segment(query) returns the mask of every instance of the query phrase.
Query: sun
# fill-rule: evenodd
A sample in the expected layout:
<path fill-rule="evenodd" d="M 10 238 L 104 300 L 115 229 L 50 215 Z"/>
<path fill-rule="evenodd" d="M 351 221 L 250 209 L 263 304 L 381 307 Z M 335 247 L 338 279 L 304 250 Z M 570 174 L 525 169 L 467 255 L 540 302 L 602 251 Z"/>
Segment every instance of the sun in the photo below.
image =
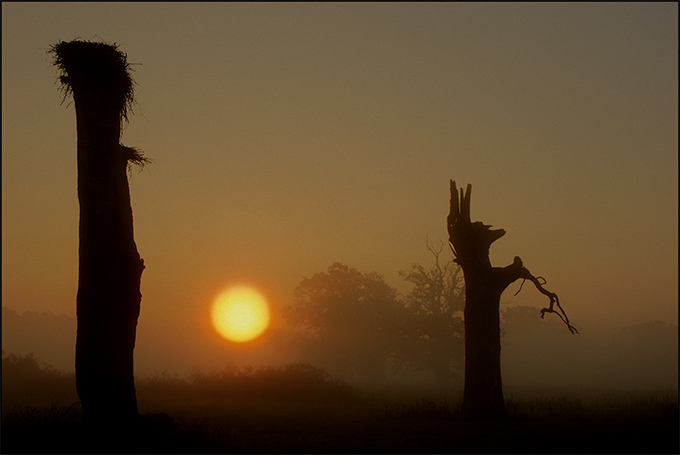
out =
<path fill-rule="evenodd" d="M 269 308 L 265 298 L 256 290 L 247 286 L 234 286 L 227 289 L 218 295 L 213 304 L 211 315 L 212 322 L 215 328 L 223 337 L 235 342 L 245 342 L 253 339 L 262 334 L 269 324 Z"/>

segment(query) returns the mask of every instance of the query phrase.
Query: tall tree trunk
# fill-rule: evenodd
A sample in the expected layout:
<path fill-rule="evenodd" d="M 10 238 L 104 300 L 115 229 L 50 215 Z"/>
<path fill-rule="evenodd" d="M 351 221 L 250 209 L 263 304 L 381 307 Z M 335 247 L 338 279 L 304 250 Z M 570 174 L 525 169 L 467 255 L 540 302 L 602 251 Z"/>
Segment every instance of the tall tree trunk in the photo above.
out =
<path fill-rule="evenodd" d="M 501 294 L 510 284 L 518 279 L 530 280 L 540 292 L 550 298 L 550 306 L 539 311 L 542 318 L 546 312 L 557 314 L 565 323 L 572 334 L 579 333 L 570 323 L 566 314 L 560 305 L 557 295 L 543 288 L 545 281 L 532 275 L 524 266 L 520 257 L 515 257 L 511 265 L 502 268 L 490 266 L 489 251 L 491 244 L 506 234 L 503 229 L 492 230 L 481 222 L 471 222 L 470 211 L 471 185 L 467 186 L 465 193 L 460 188 L 460 195 L 455 182 L 450 181 L 450 210 L 447 220 L 449 240 L 458 264 L 462 267 L 466 285 L 464 314 L 465 334 L 465 380 L 463 412 L 467 417 L 490 419 L 505 417 L 505 408 L 502 387 L 501 370 L 500 321 L 499 307 Z M 558 310 L 553 309 L 556 303 Z"/>
<path fill-rule="evenodd" d="M 457 262 L 461 265 L 464 274 L 466 298 L 464 312 L 465 338 L 465 383 L 463 405 L 463 412 L 466 416 L 474 418 L 496 418 L 505 416 L 505 408 L 502 387 L 501 372 L 500 319 L 499 312 L 500 296 L 506 286 L 499 281 L 500 277 L 498 269 L 492 268 L 489 257 L 489 246 L 506 232 L 502 230 L 494 230 L 480 222 L 470 223 L 470 201 L 471 185 L 468 185 L 465 196 L 461 193 L 459 202 L 457 186 L 451 181 L 451 205 L 448 223 L 450 242 L 453 247 Z"/>
<path fill-rule="evenodd" d="M 97 116 L 98 106 L 80 98 L 75 94 L 78 129 L 78 191 L 80 206 L 79 284 L 77 298 L 78 328 L 76 346 L 76 369 L 77 389 L 83 405 L 84 417 L 93 421 L 110 423 L 134 421 L 138 414 L 133 371 L 133 353 L 141 300 L 140 283 L 143 264 L 134 242 L 131 206 L 126 172 L 127 161 L 118 145 L 119 131 L 113 131 L 111 123 L 116 127 L 119 123 L 118 117 L 106 119 L 105 115 Z"/>
<path fill-rule="evenodd" d="M 466 283 L 466 302 L 464 312 L 465 336 L 465 383 L 463 405 L 464 415 L 475 418 L 492 418 L 504 416 L 505 410 L 501 376 L 500 314 L 499 309 L 501 290 L 490 279 L 490 274 L 483 269 L 463 266 Z"/>
<path fill-rule="evenodd" d="M 140 282 L 144 265 L 134 241 L 132 212 L 127 177 L 128 160 L 143 161 L 137 151 L 120 145 L 121 124 L 132 96 L 132 83 L 124 56 L 115 46 L 79 41 L 55 44 L 52 49 L 56 56 L 55 62 L 63 72 L 61 79 L 67 93 L 72 93 L 75 103 L 77 126 L 78 195 L 80 205 L 79 246 L 79 275 L 77 299 L 76 383 L 83 410 L 84 423 L 115 436 L 117 429 L 133 426 L 138 416 L 133 366 L 133 353 L 141 301 Z"/>

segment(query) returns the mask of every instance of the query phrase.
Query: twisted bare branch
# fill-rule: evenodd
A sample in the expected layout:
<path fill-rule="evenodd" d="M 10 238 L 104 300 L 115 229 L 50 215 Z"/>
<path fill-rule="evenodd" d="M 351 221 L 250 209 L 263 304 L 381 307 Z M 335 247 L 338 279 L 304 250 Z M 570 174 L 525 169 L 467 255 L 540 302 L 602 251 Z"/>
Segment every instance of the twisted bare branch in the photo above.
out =
<path fill-rule="evenodd" d="M 530 280 L 541 293 L 549 297 L 550 301 L 549 307 L 540 310 L 541 318 L 544 318 L 545 313 L 554 313 L 558 315 L 567 326 L 572 334 L 579 334 L 578 330 L 570 324 L 569 319 L 566 313 L 560 305 L 558 296 L 554 293 L 549 291 L 542 286 L 547 283 L 543 277 L 534 277 L 524 266 L 521 271 L 520 276 L 523 280 L 518 291 L 514 294 L 516 295 L 520 292 L 525 281 Z M 559 311 L 554 310 L 554 305 L 556 305 Z"/>

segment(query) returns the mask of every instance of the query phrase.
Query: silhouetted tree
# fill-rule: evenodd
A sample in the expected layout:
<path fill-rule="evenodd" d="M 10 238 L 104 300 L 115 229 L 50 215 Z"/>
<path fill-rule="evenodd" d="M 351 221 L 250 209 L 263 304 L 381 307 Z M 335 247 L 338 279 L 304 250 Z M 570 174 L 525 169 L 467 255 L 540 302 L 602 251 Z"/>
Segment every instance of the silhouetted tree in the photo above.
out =
<path fill-rule="evenodd" d="M 489 255 L 490 245 L 506 233 L 503 229 L 492 230 L 481 222 L 470 222 L 470 207 L 471 185 L 467 186 L 465 193 L 460 188 L 460 196 L 455 181 L 450 181 L 450 212 L 447 219 L 450 244 L 455 256 L 455 260 L 463 269 L 465 281 L 465 306 L 464 313 L 465 335 L 465 383 L 463 407 L 464 414 L 472 418 L 496 418 L 505 416 L 505 408 L 502 389 L 500 354 L 500 317 L 499 313 L 500 297 L 509 284 L 519 279 L 530 280 L 539 291 L 550 298 L 550 306 L 540 311 L 541 317 L 548 311 L 559 315 L 572 333 L 577 333 L 559 304 L 558 296 L 542 287 L 545 282 L 542 278 L 533 276 L 524 266 L 520 258 L 515 256 L 513 264 L 503 268 L 491 266 Z M 560 311 L 554 309 L 555 304 Z"/>
<path fill-rule="evenodd" d="M 427 240 L 426 247 L 434 257 L 433 268 L 427 269 L 419 264 L 414 264 L 410 270 L 400 271 L 400 276 L 415 286 L 405 298 L 406 313 L 403 320 L 402 331 L 406 343 L 402 343 L 398 353 L 400 360 L 412 368 L 433 371 L 439 384 L 446 384 L 452 378 L 454 370 L 458 369 L 462 370 L 463 365 L 464 339 L 463 314 L 464 302 L 464 283 L 461 268 L 451 260 L 442 264 L 441 255 L 443 243 L 437 249 Z"/>
<path fill-rule="evenodd" d="M 294 291 L 294 304 L 283 309 L 283 315 L 291 324 L 301 329 L 299 343 L 302 356 L 330 371 L 334 376 L 349 379 L 367 379 L 373 381 L 384 378 L 387 358 L 392 354 L 399 336 L 396 321 L 403 307 L 397 303 L 397 291 L 386 284 L 381 276 L 376 273 L 363 274 L 357 270 L 339 263 L 333 263 L 326 273 L 318 273 L 309 278 L 305 277 Z"/>
<path fill-rule="evenodd" d="M 132 211 L 126 170 L 130 162 L 142 165 L 148 161 L 137 149 L 119 144 L 122 121 L 127 120 L 133 101 L 133 83 L 126 57 L 116 45 L 75 40 L 54 44 L 49 51 L 54 54 L 54 63 L 61 71 L 60 79 L 65 97 L 71 94 L 75 103 L 77 127 L 78 196 L 80 207 L 79 242 L 79 274 L 77 300 L 76 383 L 82 404 L 84 422 L 96 429 L 110 431 L 116 440 L 122 436 L 114 430 L 129 427 L 136 421 L 138 413 L 133 370 L 133 353 L 141 300 L 140 281 L 144 265 L 134 241 Z M 101 440 L 102 445 L 116 441 Z"/>

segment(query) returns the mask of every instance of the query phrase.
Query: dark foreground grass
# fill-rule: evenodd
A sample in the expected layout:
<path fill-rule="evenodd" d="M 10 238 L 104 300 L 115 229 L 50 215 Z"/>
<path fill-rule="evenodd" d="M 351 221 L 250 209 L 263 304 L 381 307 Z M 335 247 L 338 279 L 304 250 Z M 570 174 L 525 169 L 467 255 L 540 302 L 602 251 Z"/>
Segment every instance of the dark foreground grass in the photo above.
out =
<path fill-rule="evenodd" d="M 638 392 L 578 390 L 567 391 L 531 389 L 510 393 L 507 402 L 508 419 L 500 421 L 469 421 L 461 418 L 459 411 L 460 394 L 423 394 L 422 390 L 359 390 L 334 379 L 324 371 L 306 364 L 240 370 L 232 368 L 184 379 L 163 375 L 137 381 L 137 394 L 141 415 L 134 433 L 104 440 L 83 429 L 81 406 L 77 401 L 74 375 L 61 373 L 48 366 L 40 367 L 32 356 L 2 355 L 2 429 L 0 447 L 2 453 L 425 453 L 679 453 L 678 390 Z"/>
<path fill-rule="evenodd" d="M 114 440 L 105 442 L 95 437 L 82 426 L 80 406 L 75 404 L 68 407 L 52 406 L 41 411 L 29 406 L 23 410 L 16 410 L 3 415 L 2 436 L 0 449 L 2 453 L 184 453 L 234 453 L 234 448 L 229 443 L 227 438 L 214 434 L 204 423 L 195 421 L 183 424 L 166 414 L 141 414 L 139 424 L 134 435 L 115 435 Z"/>
<path fill-rule="evenodd" d="M 677 401 L 647 405 L 631 404 L 640 414 L 629 412 L 618 413 L 625 408 L 623 401 L 611 406 L 612 412 L 595 412 L 586 406 L 578 412 L 558 399 L 540 401 L 546 414 L 542 416 L 518 413 L 502 421 L 467 421 L 459 417 L 457 409 L 445 403 L 422 400 L 412 403 L 374 403 L 322 404 L 286 402 L 243 402 L 229 405 L 200 403 L 193 407 L 181 406 L 171 413 L 143 413 L 140 417 L 139 436 L 124 450 L 133 453 L 479 453 L 678 453 L 679 442 Z M 53 406 L 40 410 L 30 407 L 3 413 L 1 453 L 106 453 L 113 448 L 85 442 L 79 405 Z"/>

